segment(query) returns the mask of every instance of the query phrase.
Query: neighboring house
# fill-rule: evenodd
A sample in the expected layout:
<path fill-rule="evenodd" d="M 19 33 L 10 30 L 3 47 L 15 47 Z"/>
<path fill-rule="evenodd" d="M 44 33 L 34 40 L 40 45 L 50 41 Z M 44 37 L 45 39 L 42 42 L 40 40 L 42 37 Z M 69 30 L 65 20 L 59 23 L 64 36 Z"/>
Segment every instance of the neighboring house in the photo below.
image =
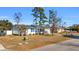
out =
<path fill-rule="evenodd" d="M 66 31 L 62 28 L 61 28 L 56 31 L 59 33 Z"/>
<path fill-rule="evenodd" d="M 12 35 L 12 30 L 0 30 L 0 36 L 7 35 Z"/>
<path fill-rule="evenodd" d="M 58 33 L 64 32 L 66 30 L 64 28 L 60 26 L 57 30 Z"/>

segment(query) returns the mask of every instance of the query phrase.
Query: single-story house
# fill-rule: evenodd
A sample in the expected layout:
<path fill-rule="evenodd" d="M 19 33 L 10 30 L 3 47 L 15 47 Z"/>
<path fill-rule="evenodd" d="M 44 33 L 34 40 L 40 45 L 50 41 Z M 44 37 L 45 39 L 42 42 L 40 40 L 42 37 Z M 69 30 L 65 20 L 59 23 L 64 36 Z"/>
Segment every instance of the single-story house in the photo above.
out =
<path fill-rule="evenodd" d="M 41 27 L 43 26 L 40 26 L 36 25 L 38 26 L 32 25 L 28 25 L 27 28 L 26 33 L 27 35 L 32 34 L 38 34 L 40 33 L 38 32 L 43 33 L 44 30 L 44 33 L 51 34 L 50 29 L 50 27 L 49 26 L 45 26 Z"/>
<path fill-rule="evenodd" d="M 39 32 L 42 33 L 43 32 L 42 29 L 43 27 L 40 26 L 30 25 L 25 26 L 27 27 L 25 35 L 26 34 L 27 35 L 38 34 Z M 13 25 L 12 33 L 15 34 L 20 34 L 20 32 L 15 25 L 14 27 Z M 43 26 L 46 28 L 44 28 L 44 32 L 48 34 L 51 34 L 49 26 Z M 41 32 L 40 30 L 41 28 Z"/>

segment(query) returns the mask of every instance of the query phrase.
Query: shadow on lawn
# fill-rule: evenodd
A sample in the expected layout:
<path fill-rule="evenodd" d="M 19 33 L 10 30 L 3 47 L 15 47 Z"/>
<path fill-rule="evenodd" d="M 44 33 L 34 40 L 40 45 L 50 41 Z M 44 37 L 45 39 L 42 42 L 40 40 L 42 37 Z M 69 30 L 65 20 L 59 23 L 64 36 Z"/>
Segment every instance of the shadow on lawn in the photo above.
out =
<path fill-rule="evenodd" d="M 79 36 L 77 35 L 63 35 L 64 37 L 68 37 L 74 39 L 79 39 Z"/>

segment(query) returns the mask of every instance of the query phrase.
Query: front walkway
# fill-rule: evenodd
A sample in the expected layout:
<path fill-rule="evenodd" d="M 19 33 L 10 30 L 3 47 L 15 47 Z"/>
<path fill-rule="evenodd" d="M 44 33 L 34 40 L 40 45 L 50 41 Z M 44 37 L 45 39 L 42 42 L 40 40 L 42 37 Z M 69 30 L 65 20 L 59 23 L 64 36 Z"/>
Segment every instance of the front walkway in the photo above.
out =
<path fill-rule="evenodd" d="M 55 44 L 53 44 L 46 46 L 34 49 L 31 51 L 79 51 L 79 39 L 72 39 L 70 40 L 69 40 Z"/>

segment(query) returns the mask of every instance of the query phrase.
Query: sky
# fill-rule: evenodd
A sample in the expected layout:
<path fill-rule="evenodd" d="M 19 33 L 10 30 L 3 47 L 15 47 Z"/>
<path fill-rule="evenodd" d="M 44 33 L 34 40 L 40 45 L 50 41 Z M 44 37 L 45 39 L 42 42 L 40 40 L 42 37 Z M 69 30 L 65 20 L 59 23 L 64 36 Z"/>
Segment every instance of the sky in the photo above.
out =
<path fill-rule="evenodd" d="M 14 13 L 19 12 L 23 13 L 22 14 L 22 19 L 20 23 L 23 24 L 24 24 L 28 25 L 33 24 L 33 19 L 34 19 L 32 15 L 31 16 L 33 7 L 0 7 L 0 19 L 6 18 L 14 24 L 15 24 L 14 17 Z M 74 24 L 79 24 L 79 7 L 44 7 L 46 16 L 49 17 L 48 14 L 49 16 L 49 10 L 52 10 L 53 9 L 57 11 L 57 17 L 59 17 L 63 20 L 62 21 L 66 23 L 65 26 L 70 26 Z"/>

